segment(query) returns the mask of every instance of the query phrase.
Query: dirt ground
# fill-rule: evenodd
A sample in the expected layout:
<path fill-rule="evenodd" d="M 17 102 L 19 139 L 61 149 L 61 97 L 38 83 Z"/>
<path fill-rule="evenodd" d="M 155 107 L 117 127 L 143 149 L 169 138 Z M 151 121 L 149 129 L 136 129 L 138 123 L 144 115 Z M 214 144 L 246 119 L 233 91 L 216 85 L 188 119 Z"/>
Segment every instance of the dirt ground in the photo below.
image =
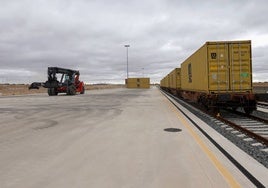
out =
<path fill-rule="evenodd" d="M 42 87 L 39 88 L 41 89 L 34 89 L 30 90 L 28 89 L 29 85 L 27 84 L 0 84 L 0 96 L 20 95 L 30 94 L 43 93 L 47 93 L 47 89 Z M 124 85 L 104 84 L 99 84 L 97 85 L 86 85 L 85 88 L 87 90 L 103 89 L 120 88 L 125 87 Z"/>
<path fill-rule="evenodd" d="M 253 83 L 253 89 L 254 93 L 267 93 L 268 91 L 268 82 L 260 82 L 258 83 Z"/>
<path fill-rule="evenodd" d="M 256 87 L 268 87 L 268 82 L 257 82 L 253 83 L 253 86 Z"/>

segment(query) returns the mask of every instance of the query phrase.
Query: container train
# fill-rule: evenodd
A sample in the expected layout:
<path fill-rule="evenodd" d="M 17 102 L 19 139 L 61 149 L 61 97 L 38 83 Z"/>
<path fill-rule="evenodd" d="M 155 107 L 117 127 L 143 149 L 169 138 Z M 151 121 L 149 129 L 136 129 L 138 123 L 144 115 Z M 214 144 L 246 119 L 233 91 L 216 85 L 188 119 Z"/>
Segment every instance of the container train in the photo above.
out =
<path fill-rule="evenodd" d="M 160 81 L 160 87 L 165 90 L 177 96 L 200 104 L 208 110 L 218 111 L 221 108 L 231 108 L 235 110 L 239 107 L 244 109 L 245 113 L 249 114 L 256 110 L 256 101 L 254 93 L 253 95 L 252 82 L 252 63 L 251 40 L 246 41 L 223 41 L 207 42 L 183 62 L 181 64 L 180 68 L 176 68 L 173 70 Z"/>

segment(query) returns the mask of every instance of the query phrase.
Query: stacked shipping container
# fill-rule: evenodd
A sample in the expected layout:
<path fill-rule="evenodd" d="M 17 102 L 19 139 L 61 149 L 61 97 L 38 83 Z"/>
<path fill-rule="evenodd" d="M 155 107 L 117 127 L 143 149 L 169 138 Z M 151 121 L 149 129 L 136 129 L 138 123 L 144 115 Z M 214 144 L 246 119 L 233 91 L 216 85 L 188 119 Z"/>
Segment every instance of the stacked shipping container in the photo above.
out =
<path fill-rule="evenodd" d="M 161 87 L 166 89 L 168 91 L 173 93 L 174 94 L 179 94 L 178 92 L 181 88 L 181 80 L 180 80 L 181 78 L 180 73 L 181 75 L 181 70 L 180 68 L 176 68 L 173 70 L 166 76 L 160 81 L 160 85 Z"/>
<path fill-rule="evenodd" d="M 129 88 L 142 88 L 146 89 L 150 88 L 150 78 L 129 78 L 125 80 L 126 82 L 126 87 Z"/>
<path fill-rule="evenodd" d="M 228 42 L 208 42 L 204 45 L 186 60 L 181 64 L 182 74 L 181 80 L 182 80 L 181 86 L 183 90 L 192 91 L 199 91 L 207 93 L 240 92 L 252 92 L 252 79 L 251 56 L 251 41 L 230 41 Z"/>
<path fill-rule="evenodd" d="M 181 88 L 181 82 L 180 78 L 181 70 L 180 68 L 175 68 L 174 70 L 170 72 L 168 76 L 169 82 L 169 87 L 172 89 L 176 89 Z"/>
<path fill-rule="evenodd" d="M 199 49 L 195 52 L 181 64 L 181 69 L 175 69 L 162 79 L 160 85 L 162 88 L 179 96 L 202 104 L 208 108 L 230 107 L 234 109 L 238 107 L 243 107 L 246 113 L 251 113 L 256 107 L 256 103 L 255 96 L 252 92 L 252 68 L 251 41 L 219 41 L 217 42 L 207 42 Z"/>

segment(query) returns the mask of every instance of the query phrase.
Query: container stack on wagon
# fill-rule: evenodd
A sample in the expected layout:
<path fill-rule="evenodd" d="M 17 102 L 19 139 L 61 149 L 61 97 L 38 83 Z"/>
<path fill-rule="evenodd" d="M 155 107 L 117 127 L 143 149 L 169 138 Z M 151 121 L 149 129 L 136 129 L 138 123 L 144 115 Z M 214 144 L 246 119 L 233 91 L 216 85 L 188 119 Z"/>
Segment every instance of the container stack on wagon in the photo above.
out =
<path fill-rule="evenodd" d="M 181 86 L 181 78 L 180 73 L 181 75 L 181 70 L 180 68 L 176 68 L 173 70 L 166 76 L 161 80 L 160 86 L 165 90 L 173 94 L 174 95 L 180 96 Z"/>
<path fill-rule="evenodd" d="M 176 79 L 180 81 L 180 85 L 171 84 L 171 80 L 174 80 L 172 72 L 162 79 L 160 84 L 161 88 L 186 99 L 199 103 L 206 107 L 208 109 L 218 109 L 222 107 L 229 107 L 236 110 L 238 107 L 242 107 L 246 113 L 250 113 L 256 109 L 256 101 L 254 93 L 253 95 L 252 82 L 252 78 L 251 41 L 219 41 L 217 42 L 207 42 L 189 57 L 181 64 L 180 74 L 176 74 L 177 78 Z"/>
<path fill-rule="evenodd" d="M 164 77 L 160 82 L 160 87 L 165 90 L 168 91 L 170 90 L 168 90 L 169 88 L 169 80 L 168 75 Z"/>

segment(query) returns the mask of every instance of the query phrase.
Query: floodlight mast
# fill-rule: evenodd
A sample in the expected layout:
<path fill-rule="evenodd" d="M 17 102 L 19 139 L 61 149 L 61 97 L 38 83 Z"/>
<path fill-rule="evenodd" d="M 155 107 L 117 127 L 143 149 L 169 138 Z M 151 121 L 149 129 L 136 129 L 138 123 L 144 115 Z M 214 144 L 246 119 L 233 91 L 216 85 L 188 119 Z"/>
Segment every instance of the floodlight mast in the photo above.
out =
<path fill-rule="evenodd" d="M 126 48 L 126 54 L 127 60 L 126 58 L 127 64 L 127 80 L 129 76 L 128 69 L 128 48 L 131 46 L 128 44 L 123 46 L 127 47 Z"/>

